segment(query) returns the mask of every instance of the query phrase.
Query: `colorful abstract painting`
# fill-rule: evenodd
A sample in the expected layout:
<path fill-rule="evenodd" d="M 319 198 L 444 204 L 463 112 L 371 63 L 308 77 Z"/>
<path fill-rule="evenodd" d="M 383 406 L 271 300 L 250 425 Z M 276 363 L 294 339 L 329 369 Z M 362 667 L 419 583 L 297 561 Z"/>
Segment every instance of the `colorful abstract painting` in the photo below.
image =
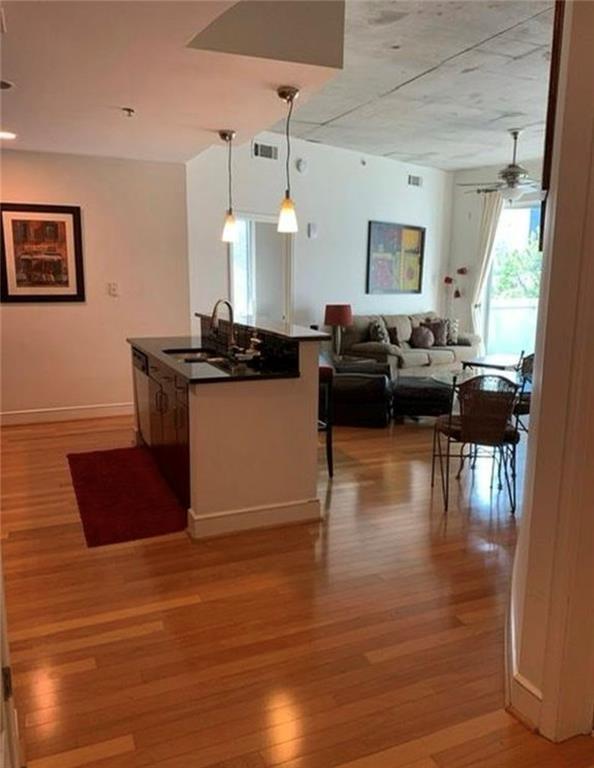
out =
<path fill-rule="evenodd" d="M 370 221 L 368 237 L 367 280 L 367 293 L 420 293 L 422 289 L 422 279 L 425 233 L 425 228 L 408 225 Z"/>

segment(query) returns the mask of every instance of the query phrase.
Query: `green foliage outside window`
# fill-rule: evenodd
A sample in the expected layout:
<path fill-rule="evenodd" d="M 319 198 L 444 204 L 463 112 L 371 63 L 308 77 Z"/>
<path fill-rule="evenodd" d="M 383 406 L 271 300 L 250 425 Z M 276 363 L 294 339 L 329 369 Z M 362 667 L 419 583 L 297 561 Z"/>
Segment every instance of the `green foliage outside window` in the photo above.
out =
<path fill-rule="evenodd" d="M 524 249 L 509 249 L 502 243 L 497 246 L 494 260 L 491 287 L 491 296 L 495 298 L 538 298 L 542 265 L 542 255 L 538 249 L 538 234 L 531 234 L 528 244 Z"/>

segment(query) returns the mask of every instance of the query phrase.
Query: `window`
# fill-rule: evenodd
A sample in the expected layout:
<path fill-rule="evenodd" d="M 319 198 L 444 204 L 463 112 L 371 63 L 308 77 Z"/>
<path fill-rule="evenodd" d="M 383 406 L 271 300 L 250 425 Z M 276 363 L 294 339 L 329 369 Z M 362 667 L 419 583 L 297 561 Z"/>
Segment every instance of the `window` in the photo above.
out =
<path fill-rule="evenodd" d="M 519 354 L 522 350 L 527 354 L 534 351 L 542 262 L 542 254 L 538 251 L 540 224 L 540 206 L 504 208 L 499 222 L 495 239 L 493 261 L 486 291 L 486 315 L 485 344 L 488 354 Z"/>

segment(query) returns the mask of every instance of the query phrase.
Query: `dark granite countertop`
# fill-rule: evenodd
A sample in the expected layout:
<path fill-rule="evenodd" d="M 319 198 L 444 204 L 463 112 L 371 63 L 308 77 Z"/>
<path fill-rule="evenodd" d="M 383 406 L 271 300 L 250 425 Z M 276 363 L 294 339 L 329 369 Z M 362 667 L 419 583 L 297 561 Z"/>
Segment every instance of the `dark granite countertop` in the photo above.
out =
<path fill-rule="evenodd" d="M 128 343 L 135 348 L 153 357 L 192 384 L 279 379 L 298 378 L 300 372 L 292 370 L 267 370 L 265 362 L 258 368 L 251 367 L 247 364 L 234 365 L 229 361 L 218 363 L 196 362 L 190 363 L 179 360 L 169 354 L 164 350 L 191 350 L 202 349 L 206 346 L 198 336 L 178 336 L 176 337 L 159 337 L 127 338 Z"/>
<path fill-rule="evenodd" d="M 242 317 L 235 321 L 235 325 L 245 328 L 258 331 L 264 331 L 271 335 L 295 341 L 321 341 L 328 340 L 332 337 L 324 332 L 297 325 L 285 323 L 275 323 L 264 320 L 260 320 L 254 316 Z M 203 313 L 196 312 L 194 316 L 206 319 L 210 319 L 211 315 Z"/>

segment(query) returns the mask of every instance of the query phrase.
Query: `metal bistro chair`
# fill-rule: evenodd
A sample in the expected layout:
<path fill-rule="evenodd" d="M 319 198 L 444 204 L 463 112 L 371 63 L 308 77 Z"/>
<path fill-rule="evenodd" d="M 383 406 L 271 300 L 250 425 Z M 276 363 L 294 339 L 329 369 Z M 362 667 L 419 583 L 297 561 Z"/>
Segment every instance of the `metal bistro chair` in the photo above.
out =
<path fill-rule="evenodd" d="M 531 391 L 534 363 L 534 353 L 521 358 L 521 367 L 519 371 L 522 383 L 522 390 L 518 398 L 514 408 L 514 414 L 516 418 L 516 428 L 528 433 L 528 427 L 522 417 L 530 415 L 531 397 Z"/>
<path fill-rule="evenodd" d="M 326 457 L 329 477 L 332 478 L 334 473 L 333 456 L 333 391 L 334 369 L 329 365 L 320 364 L 319 369 L 319 401 L 318 424 L 318 432 L 325 432 L 326 440 Z"/>
<path fill-rule="evenodd" d="M 513 515 L 516 507 L 516 447 L 519 441 L 519 433 L 511 421 L 519 387 L 507 377 L 496 375 L 484 375 L 474 377 L 457 386 L 454 378 L 453 387 L 452 406 L 449 414 L 437 418 L 434 429 L 431 483 L 434 487 L 436 458 L 439 459 L 444 508 L 447 513 L 449 500 L 450 466 L 452 455 L 452 444 L 461 445 L 455 454 L 461 459 L 457 479 L 461 474 L 465 460 L 469 459 L 473 469 L 478 458 L 487 457 L 493 459 L 492 482 L 496 461 L 498 465 L 499 490 L 502 488 L 501 473 L 503 469 Z M 459 415 L 453 414 L 454 394 L 457 391 L 461 411 Z M 493 449 L 480 454 L 479 448 Z"/>

